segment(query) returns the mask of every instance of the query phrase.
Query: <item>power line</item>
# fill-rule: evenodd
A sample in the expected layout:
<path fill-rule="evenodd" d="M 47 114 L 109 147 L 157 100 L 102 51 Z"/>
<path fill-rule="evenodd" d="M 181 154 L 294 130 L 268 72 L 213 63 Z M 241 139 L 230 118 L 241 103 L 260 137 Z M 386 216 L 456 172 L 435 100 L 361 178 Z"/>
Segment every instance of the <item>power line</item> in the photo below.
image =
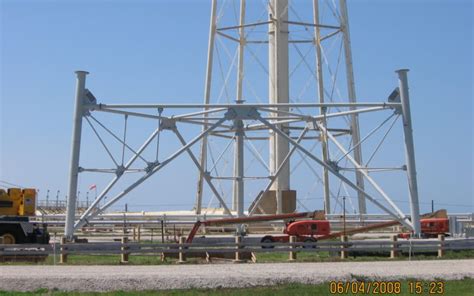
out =
<path fill-rule="evenodd" d="M 0 183 L 8 184 L 7 185 L 16 187 L 25 188 L 25 186 L 23 186 L 13 183 L 2 180 L 0 180 Z M 7 188 L 9 188 L 4 185 L 0 185 L 3 187 Z"/>

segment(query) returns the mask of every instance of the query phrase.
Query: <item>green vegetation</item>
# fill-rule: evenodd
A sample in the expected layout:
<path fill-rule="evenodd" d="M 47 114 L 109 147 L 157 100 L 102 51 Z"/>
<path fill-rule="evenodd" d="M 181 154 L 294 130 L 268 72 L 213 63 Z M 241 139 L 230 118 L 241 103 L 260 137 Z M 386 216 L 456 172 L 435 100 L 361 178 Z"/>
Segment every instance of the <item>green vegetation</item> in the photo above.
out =
<path fill-rule="evenodd" d="M 127 292 L 121 291 L 100 293 L 98 292 L 64 292 L 53 290 L 42 289 L 32 292 L 16 292 L 0 291 L 0 296 L 7 295 L 15 296 L 44 295 L 60 296 L 73 295 L 82 296 L 89 295 L 112 296 L 127 296 L 136 295 L 140 296 L 157 295 L 171 296 L 180 295 L 188 296 L 213 295 L 217 296 L 224 295 L 260 295 L 264 296 L 295 295 L 363 295 L 362 293 L 358 294 L 331 294 L 329 282 L 317 285 L 289 284 L 276 286 L 233 289 L 203 289 L 181 290 L 155 291 L 137 291 Z M 466 296 L 471 295 L 474 290 L 474 279 L 462 279 L 464 280 L 449 281 L 445 282 L 444 291 L 443 295 L 447 295 Z M 416 295 L 409 292 L 409 280 L 401 281 L 401 289 L 400 293 L 395 295 Z M 420 295 L 430 295 L 427 289 Z M 364 295 L 374 295 L 372 292 Z M 421 281 L 424 283 L 430 283 L 426 281 Z M 361 281 L 366 279 L 357 279 Z"/>
<path fill-rule="evenodd" d="M 297 262 L 334 262 L 339 261 L 343 262 L 348 261 L 378 261 L 409 260 L 439 260 L 436 253 L 428 254 L 414 254 L 410 257 L 406 254 L 404 254 L 395 259 L 390 259 L 388 254 L 385 256 L 380 255 L 364 256 L 350 256 L 344 260 L 340 259 L 339 254 L 334 254 L 331 256 L 329 252 L 301 252 L 297 254 Z M 289 257 L 288 253 L 273 253 L 270 252 L 266 253 L 257 253 L 257 262 L 262 263 L 285 262 Z M 446 251 L 445 256 L 441 259 L 445 260 L 452 259 L 470 259 L 474 258 L 474 250 L 463 250 L 461 251 Z"/>

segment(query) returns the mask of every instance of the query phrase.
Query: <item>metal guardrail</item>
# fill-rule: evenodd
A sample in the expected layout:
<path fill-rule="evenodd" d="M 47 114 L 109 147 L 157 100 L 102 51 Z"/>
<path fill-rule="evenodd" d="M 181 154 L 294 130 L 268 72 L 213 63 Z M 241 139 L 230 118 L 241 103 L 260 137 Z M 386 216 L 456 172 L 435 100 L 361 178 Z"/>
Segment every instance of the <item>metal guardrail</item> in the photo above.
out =
<path fill-rule="evenodd" d="M 341 237 L 341 241 L 297 242 L 296 237 L 290 237 L 290 242 L 263 243 L 259 242 L 244 242 L 240 236 L 235 236 L 235 242 L 225 242 L 209 244 L 205 243 L 185 243 L 185 237 L 180 237 L 179 243 L 137 243 L 129 242 L 125 236 L 120 242 L 83 243 L 68 243 L 63 237 L 60 244 L 55 243 L 47 245 L 30 244 L 10 245 L 0 244 L 0 257 L 43 256 L 53 255 L 54 257 L 59 256 L 59 263 L 66 263 L 69 255 L 119 255 L 121 263 L 127 263 L 131 255 L 152 256 L 159 256 L 163 260 L 168 257 L 177 257 L 179 262 L 185 262 L 187 257 L 195 257 L 204 258 L 209 261 L 214 257 L 223 257 L 235 260 L 249 260 L 256 261 L 258 253 L 265 252 L 280 253 L 289 252 L 289 260 L 296 260 L 297 253 L 304 252 L 318 253 L 323 252 L 339 253 L 341 258 L 346 259 L 350 253 L 376 253 L 381 254 L 389 252 L 390 258 L 394 258 L 405 252 L 410 256 L 415 253 L 428 252 L 437 253 L 438 257 L 443 257 L 448 250 L 474 250 L 474 239 L 445 240 L 444 236 L 440 235 L 438 239 L 422 240 L 398 240 L 395 236 L 390 240 L 363 241 L 359 240 L 348 241 L 346 237 Z"/>
<path fill-rule="evenodd" d="M 187 214 L 180 215 L 174 214 L 151 214 L 144 212 L 140 213 L 134 212 L 119 213 L 106 213 L 92 219 L 89 223 L 99 223 L 101 224 L 127 220 L 127 223 L 134 223 L 135 221 L 139 223 L 147 223 L 145 222 L 156 223 L 159 221 L 182 222 L 193 223 L 198 220 L 226 218 L 229 217 L 227 215 L 215 214 L 201 214 L 203 215 Z M 65 214 L 43 214 L 32 218 L 39 222 L 58 223 L 64 223 L 65 219 Z M 363 214 L 363 222 L 381 222 L 394 220 L 391 216 L 383 214 Z M 474 222 L 474 213 L 453 213 L 448 215 L 448 217 L 456 217 L 457 220 L 461 222 Z M 361 222 L 360 215 L 350 214 L 346 214 L 346 222 Z M 327 216 L 329 221 L 340 222 L 342 217 L 340 214 L 332 214 Z M 77 220 L 81 215 L 76 215 Z"/>

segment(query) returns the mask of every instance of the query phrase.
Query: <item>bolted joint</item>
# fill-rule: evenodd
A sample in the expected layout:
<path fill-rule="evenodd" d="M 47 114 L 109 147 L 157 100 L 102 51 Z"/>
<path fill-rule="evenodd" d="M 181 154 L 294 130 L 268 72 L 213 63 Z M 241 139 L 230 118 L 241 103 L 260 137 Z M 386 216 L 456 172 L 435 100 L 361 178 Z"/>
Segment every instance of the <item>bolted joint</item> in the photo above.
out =
<path fill-rule="evenodd" d="M 332 160 L 328 160 L 327 164 L 334 170 L 337 172 L 341 171 L 340 170 L 340 168 L 337 162 Z"/>
<path fill-rule="evenodd" d="M 310 130 L 319 130 L 319 127 L 317 122 L 313 118 L 309 118 L 307 122 L 306 123 L 306 127 Z"/>
<path fill-rule="evenodd" d="M 97 100 L 96 98 L 89 89 L 88 90 L 86 87 L 84 96 L 83 101 L 86 104 L 90 104 L 95 105 L 97 104 Z"/>
<path fill-rule="evenodd" d="M 233 126 L 231 127 L 235 130 L 235 134 L 238 135 L 243 135 L 244 133 L 243 131 L 244 125 L 242 120 L 238 120 L 238 119 L 233 121 Z"/>
<path fill-rule="evenodd" d="M 388 97 L 387 100 L 390 103 L 399 103 L 401 102 L 400 91 L 399 87 L 396 87 Z M 402 114 L 402 109 L 401 104 L 400 106 L 392 107 L 392 109 L 394 109 L 395 114 Z"/>
<path fill-rule="evenodd" d="M 225 114 L 224 113 L 224 118 L 227 120 L 233 120 L 237 118 L 237 113 L 235 109 L 233 108 L 229 108 Z"/>
<path fill-rule="evenodd" d="M 203 174 L 203 177 L 208 180 L 212 179 L 212 177 L 209 171 L 205 171 Z"/>
<path fill-rule="evenodd" d="M 163 130 L 175 130 L 176 128 L 176 120 L 172 118 L 162 118 L 160 124 L 160 131 Z"/>
<path fill-rule="evenodd" d="M 149 162 L 147 163 L 147 167 L 145 168 L 145 172 L 148 173 L 150 173 L 153 169 L 159 165 L 160 165 L 160 162 L 158 161 L 154 161 L 156 162 Z"/>
<path fill-rule="evenodd" d="M 119 165 L 115 171 L 116 176 L 119 177 L 125 172 L 125 167 L 122 165 L 120 165 L 120 167 Z"/>
<path fill-rule="evenodd" d="M 238 105 L 240 106 L 234 106 L 228 109 L 224 116 L 226 120 L 255 120 L 260 118 L 260 114 L 257 110 L 256 108 L 243 105 Z"/>
<path fill-rule="evenodd" d="M 252 119 L 259 119 L 261 116 L 257 109 L 252 107 L 252 109 L 251 107 L 248 113 L 249 118 Z"/>
<path fill-rule="evenodd" d="M 85 93 L 83 97 L 83 105 L 84 107 L 83 112 L 83 116 L 90 116 L 90 111 L 94 111 L 96 108 L 97 104 L 97 100 L 96 98 L 89 89 L 85 88 Z"/>

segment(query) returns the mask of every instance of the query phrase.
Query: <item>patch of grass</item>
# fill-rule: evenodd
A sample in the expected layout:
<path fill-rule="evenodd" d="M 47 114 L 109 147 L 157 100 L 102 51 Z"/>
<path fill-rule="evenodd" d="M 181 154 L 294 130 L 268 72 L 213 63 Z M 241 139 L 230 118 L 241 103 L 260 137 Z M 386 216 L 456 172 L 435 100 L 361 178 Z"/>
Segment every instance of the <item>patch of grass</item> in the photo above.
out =
<path fill-rule="evenodd" d="M 436 253 L 415 253 L 411 255 L 411 259 L 407 254 L 402 254 L 395 259 L 390 259 L 388 252 L 386 256 L 378 254 L 372 255 L 349 255 L 347 259 L 340 259 L 338 252 L 332 255 L 328 252 L 299 252 L 297 255 L 297 262 L 342 262 L 353 261 L 357 262 L 372 261 L 379 261 L 410 260 L 433 260 L 466 259 L 474 259 L 474 250 L 463 250 L 461 251 L 446 251 L 444 258 L 438 258 Z M 268 263 L 285 262 L 288 260 L 289 256 L 288 252 L 280 253 L 263 252 L 257 254 L 257 262 L 262 263 Z"/>
<path fill-rule="evenodd" d="M 200 289 L 178 290 L 154 291 L 118 291 L 101 293 L 97 292 L 64 292 L 52 290 L 42 289 L 31 292 L 18 292 L 0 291 L 0 296 L 6 295 L 17 296 L 43 295 L 62 296 L 70 295 L 81 296 L 89 295 L 108 296 L 129 296 L 134 295 L 143 296 L 154 295 L 175 296 L 179 295 L 190 296 L 197 296 L 206 295 L 219 296 L 228 295 L 235 296 L 240 295 L 247 296 L 260 295 L 265 296 L 308 295 L 335 295 L 330 293 L 330 283 L 323 283 L 318 285 L 290 284 L 265 287 L 260 287 L 233 289 Z M 471 295 L 474 290 L 474 279 L 467 278 L 462 280 L 448 281 L 445 282 L 444 295 L 453 295 L 466 296 Z M 399 295 L 406 296 L 413 295 L 409 290 L 409 281 L 418 281 L 416 280 L 405 280 L 401 282 L 401 291 Z M 354 276 L 354 278 L 360 281 L 370 281 L 367 278 Z M 361 294 L 353 294 L 350 292 L 344 295 L 363 295 Z M 430 295 L 428 291 L 419 295 Z M 374 295 L 372 292 L 365 295 Z M 424 283 L 428 283 L 428 281 L 421 281 Z"/>

